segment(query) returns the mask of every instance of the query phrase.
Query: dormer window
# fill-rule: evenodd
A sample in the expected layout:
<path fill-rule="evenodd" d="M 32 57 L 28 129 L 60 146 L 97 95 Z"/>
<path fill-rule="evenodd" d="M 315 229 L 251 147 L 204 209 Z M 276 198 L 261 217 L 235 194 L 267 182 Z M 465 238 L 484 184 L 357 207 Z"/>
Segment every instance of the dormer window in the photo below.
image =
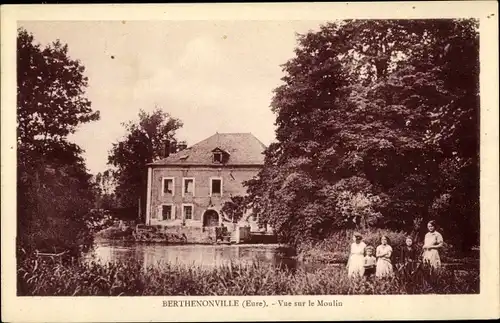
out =
<path fill-rule="evenodd" d="M 222 152 L 214 152 L 213 157 L 214 164 L 215 163 L 222 163 Z"/>
<path fill-rule="evenodd" d="M 213 151 L 212 149 L 213 163 L 226 163 L 229 157 L 229 153 L 224 150 L 220 148 L 215 148 Z"/>

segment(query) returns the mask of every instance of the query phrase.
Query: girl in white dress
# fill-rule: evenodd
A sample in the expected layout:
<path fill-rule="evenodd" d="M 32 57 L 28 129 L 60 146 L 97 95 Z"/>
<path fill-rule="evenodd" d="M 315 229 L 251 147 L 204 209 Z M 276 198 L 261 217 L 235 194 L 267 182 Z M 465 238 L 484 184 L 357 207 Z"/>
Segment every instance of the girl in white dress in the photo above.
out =
<path fill-rule="evenodd" d="M 439 270 L 441 267 L 441 263 L 438 249 L 442 247 L 444 243 L 442 235 L 436 231 L 435 221 L 429 221 L 427 226 L 429 232 L 425 235 L 423 249 L 423 262 L 430 266 L 431 270 Z"/>
<path fill-rule="evenodd" d="M 393 251 L 392 248 L 388 243 L 388 238 L 385 236 L 381 236 L 381 244 L 376 249 L 377 264 L 376 267 L 376 277 L 389 277 L 393 275 L 393 268 L 391 262 L 391 256 Z"/>
<path fill-rule="evenodd" d="M 350 249 L 350 254 L 347 266 L 348 270 L 348 276 L 351 278 L 358 277 L 362 277 L 364 274 L 364 252 L 367 245 L 362 241 L 362 237 L 360 233 L 355 233 L 354 238 L 355 242 L 352 243 Z"/>

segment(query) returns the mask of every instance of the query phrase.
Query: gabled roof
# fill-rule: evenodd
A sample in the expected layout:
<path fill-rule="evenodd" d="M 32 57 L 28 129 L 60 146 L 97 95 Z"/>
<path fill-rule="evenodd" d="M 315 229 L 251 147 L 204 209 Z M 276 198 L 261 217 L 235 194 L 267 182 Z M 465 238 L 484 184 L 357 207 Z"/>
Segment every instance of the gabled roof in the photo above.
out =
<path fill-rule="evenodd" d="M 211 151 L 214 152 L 221 152 L 229 155 L 231 154 L 227 151 L 221 148 L 217 147 Z"/>
<path fill-rule="evenodd" d="M 264 161 L 264 157 L 263 153 L 265 149 L 265 145 L 261 142 L 251 133 L 216 133 L 208 138 L 174 154 L 150 164 L 154 166 L 159 165 L 218 165 L 213 162 L 213 151 L 219 149 L 229 154 L 229 158 L 225 165 L 263 165 Z"/>

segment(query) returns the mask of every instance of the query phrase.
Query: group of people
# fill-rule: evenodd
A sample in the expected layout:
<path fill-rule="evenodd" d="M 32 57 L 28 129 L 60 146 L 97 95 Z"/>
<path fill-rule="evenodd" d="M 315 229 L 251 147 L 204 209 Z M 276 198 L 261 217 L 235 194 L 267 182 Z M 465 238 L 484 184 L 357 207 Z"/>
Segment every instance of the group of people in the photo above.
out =
<path fill-rule="evenodd" d="M 355 233 L 353 237 L 354 241 L 351 246 L 349 259 L 347 265 L 349 277 L 362 276 L 368 277 L 375 276 L 380 278 L 385 277 L 391 277 L 394 273 L 392 262 L 393 249 L 390 245 L 389 240 L 387 236 L 381 236 L 380 244 L 374 251 L 374 247 L 364 244 L 361 233 Z M 413 239 L 409 236 L 406 238 L 405 245 L 400 247 L 400 255 L 399 262 L 400 268 L 405 274 L 410 275 L 414 272 L 418 265 L 421 261 L 433 270 L 437 270 L 441 268 L 441 263 L 439 253 L 439 249 L 443 246 L 444 242 L 441 234 L 436 231 L 436 225 L 434 221 L 430 221 L 427 226 L 428 231 L 425 236 L 422 253 L 419 253 L 413 243 Z"/>

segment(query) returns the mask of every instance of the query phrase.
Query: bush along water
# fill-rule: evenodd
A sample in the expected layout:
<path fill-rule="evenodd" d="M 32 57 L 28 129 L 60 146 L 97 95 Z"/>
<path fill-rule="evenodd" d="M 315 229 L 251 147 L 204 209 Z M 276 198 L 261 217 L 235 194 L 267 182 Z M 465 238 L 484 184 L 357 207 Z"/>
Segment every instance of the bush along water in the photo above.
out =
<path fill-rule="evenodd" d="M 338 295 L 361 294 L 462 294 L 479 292 L 479 272 L 475 270 L 465 272 L 455 271 L 444 271 L 439 275 L 431 277 L 422 276 L 410 279 L 398 274 L 392 279 L 348 279 L 344 267 L 326 266 L 313 272 L 298 269 L 294 271 L 279 269 L 269 264 L 255 263 L 251 265 L 231 264 L 225 266 L 207 269 L 203 267 L 162 264 L 145 268 L 141 262 L 111 263 L 87 262 L 65 263 L 52 260 L 31 257 L 24 260 L 18 272 L 18 296 L 127 296 L 150 295 Z"/>
<path fill-rule="evenodd" d="M 348 259 L 350 247 L 353 242 L 352 238 L 354 233 L 354 230 L 344 230 L 333 233 L 329 238 L 313 243 L 307 243 L 299 245 L 299 259 L 306 261 L 329 263 L 346 263 Z M 392 231 L 384 229 L 379 229 L 375 230 L 359 231 L 363 237 L 363 241 L 368 245 L 376 247 L 380 244 L 380 240 L 383 235 L 387 236 L 393 249 L 397 249 L 399 246 L 403 246 L 407 235 L 404 232 Z"/>
<path fill-rule="evenodd" d="M 342 230 L 334 233 L 324 240 L 314 242 L 304 243 L 298 246 L 298 256 L 300 260 L 310 262 L 333 263 L 347 263 L 354 230 Z M 384 229 L 373 229 L 357 231 L 362 234 L 365 243 L 376 248 L 380 243 L 381 236 L 386 236 L 394 251 L 392 259 L 393 263 L 398 262 L 399 251 L 401 247 L 405 246 L 405 241 L 408 234 L 402 231 L 395 231 Z M 476 254 L 466 257 L 464 255 L 457 253 L 457 249 L 446 243 L 440 252 L 442 262 L 462 262 L 466 261 L 476 264 L 478 261 L 478 254 Z M 417 250 L 421 250 L 423 241 L 413 240 Z"/>

